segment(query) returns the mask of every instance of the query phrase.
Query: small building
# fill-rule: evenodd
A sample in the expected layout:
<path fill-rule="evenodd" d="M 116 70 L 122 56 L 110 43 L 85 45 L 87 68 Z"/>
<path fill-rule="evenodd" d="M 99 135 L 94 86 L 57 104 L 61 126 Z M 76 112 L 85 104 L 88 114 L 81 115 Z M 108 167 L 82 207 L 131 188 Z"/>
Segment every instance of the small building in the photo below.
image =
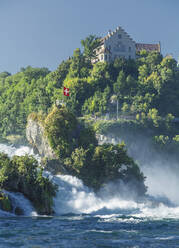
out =
<path fill-rule="evenodd" d="M 155 51 L 161 53 L 161 47 L 160 42 L 156 44 L 148 44 L 140 43 L 136 43 L 136 53 L 142 51 L 140 50 L 145 50 L 149 52 Z"/>
<path fill-rule="evenodd" d="M 148 51 L 156 51 L 160 53 L 161 52 L 160 43 L 158 44 L 149 44 L 137 43 L 126 33 L 124 29 L 119 26 L 113 32 L 109 31 L 107 35 L 101 39 L 101 45 L 96 49 L 95 50 L 96 54 L 96 58 L 92 60 L 92 64 L 101 61 L 101 62 L 108 61 L 106 62 L 111 62 L 115 60 L 115 58 L 121 57 L 127 59 L 136 59 L 136 53 L 144 49 Z"/>

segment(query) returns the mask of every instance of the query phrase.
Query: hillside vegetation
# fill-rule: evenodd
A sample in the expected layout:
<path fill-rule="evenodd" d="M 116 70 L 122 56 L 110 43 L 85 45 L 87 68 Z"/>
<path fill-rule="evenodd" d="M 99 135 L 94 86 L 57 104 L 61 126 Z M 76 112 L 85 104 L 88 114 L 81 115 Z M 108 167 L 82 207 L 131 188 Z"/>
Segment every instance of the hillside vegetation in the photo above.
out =
<path fill-rule="evenodd" d="M 38 168 L 38 162 L 31 156 L 14 156 L 11 160 L 5 153 L 0 153 L 0 208 L 6 211 L 11 211 L 8 199 L 3 193 L 3 190 L 6 190 L 16 192 L 20 192 L 24 194 L 33 204 L 39 214 L 53 214 L 53 198 L 56 194 L 57 188 L 55 185 L 42 175 L 43 171 L 42 169 Z"/>
<path fill-rule="evenodd" d="M 107 183 L 112 181 L 115 182 L 121 180 L 129 185 L 130 191 L 134 191 L 136 195 L 142 195 L 147 191 L 144 182 L 145 178 L 138 165 L 135 163 L 133 159 L 128 156 L 124 143 L 115 145 L 111 144 L 98 145 L 94 131 L 89 126 L 85 126 L 83 122 L 78 119 L 64 106 L 56 107 L 55 105 L 50 112 L 41 123 L 45 129 L 44 135 L 47 136 L 49 144 L 55 153 L 58 161 L 63 164 L 67 172 L 83 180 L 84 183 L 95 190 L 98 190 Z M 60 172 L 60 168 L 56 170 L 56 173 Z M 38 117 L 35 121 L 39 122 Z M 48 158 L 47 165 L 50 162 Z"/>
<path fill-rule="evenodd" d="M 0 133 L 2 137 L 13 134 L 24 134 L 27 117 L 33 111 L 37 112 L 41 111 L 47 113 L 55 101 L 58 100 L 66 102 L 67 108 L 77 116 L 89 115 L 92 116 L 102 116 L 109 112 L 111 116 L 116 116 L 116 101 L 119 100 L 119 113 L 133 116 L 139 122 L 144 124 L 149 123 L 155 127 L 159 127 L 163 119 L 169 127 L 174 117 L 179 117 L 179 73 L 176 62 L 173 58 L 169 57 L 163 58 L 161 54 L 154 52 L 149 53 L 142 51 L 138 56 L 137 61 L 118 58 L 112 63 L 103 63 L 99 62 L 93 65 L 90 62 L 92 55 L 91 51 L 94 45 L 95 37 L 91 37 L 83 41 L 84 50 L 82 53 L 79 48 L 75 50 L 73 56 L 67 60 L 62 62 L 55 71 L 51 72 L 46 68 L 33 68 L 29 66 L 21 69 L 18 73 L 11 75 L 7 72 L 0 73 Z M 64 97 L 63 95 L 63 86 L 70 88 L 70 97 Z"/>
<path fill-rule="evenodd" d="M 51 72 L 46 68 L 33 68 L 29 66 L 12 75 L 7 72 L 0 73 L 0 137 L 13 140 L 15 135 L 20 140 L 24 137 L 28 116 L 34 112 L 34 116 L 43 123 L 48 140 L 58 159 L 62 161 L 70 173 L 77 176 L 83 180 L 85 184 L 97 190 L 107 182 L 121 179 L 125 182 L 131 182 L 131 189 L 134 184 L 140 194 L 147 192 L 144 183 L 145 178 L 138 166 L 128 155 L 123 143 L 115 145 L 109 144 L 98 145 L 94 132 L 101 134 L 116 133 L 124 134 L 124 130 L 133 135 L 139 130 L 153 139 L 154 143 L 163 150 L 177 153 L 179 146 L 178 120 L 179 114 L 179 72 L 176 61 L 171 57 L 163 58 L 160 53 L 141 51 L 136 60 L 127 60 L 118 57 L 113 63 L 101 63 L 91 64 L 91 60 L 95 55 L 92 49 L 98 46 L 99 40 L 93 35 L 82 41 L 83 51 L 76 49 L 72 57 L 61 63 L 55 71 Z M 55 193 L 55 189 L 42 175 L 36 168 L 37 164 L 32 158 L 24 157 L 15 157 L 11 160 L 1 153 L 0 170 L 0 188 L 21 192 L 31 199 L 40 212 L 51 212 L 52 198 Z M 70 88 L 70 96 L 66 98 L 63 94 L 63 87 Z M 44 209 L 35 196 L 39 195 L 41 203 L 45 202 L 49 209 Z M 117 101 L 119 108 L 119 120 L 115 121 Z M 67 106 L 59 108 L 53 105 L 58 102 L 62 102 Z M 28 167 L 32 170 L 33 177 L 29 176 Z M 32 192 L 27 186 L 32 184 Z M 110 120 L 103 120 L 106 115 Z M 14 179 L 18 179 L 17 184 Z"/>

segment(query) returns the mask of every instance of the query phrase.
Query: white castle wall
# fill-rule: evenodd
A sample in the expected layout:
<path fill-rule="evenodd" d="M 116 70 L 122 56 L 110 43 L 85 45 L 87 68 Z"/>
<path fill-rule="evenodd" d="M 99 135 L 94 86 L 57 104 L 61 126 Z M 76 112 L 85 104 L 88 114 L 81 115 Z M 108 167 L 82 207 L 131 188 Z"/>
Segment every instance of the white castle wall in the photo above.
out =
<path fill-rule="evenodd" d="M 130 37 L 122 28 L 118 27 L 114 32 L 110 32 L 105 38 L 104 36 L 104 44 L 102 45 L 98 54 L 98 61 L 112 61 L 116 58 L 119 57 L 123 57 L 127 59 L 135 59 L 136 57 L 136 50 L 135 43 Z M 110 53 L 105 51 L 105 48 L 110 51 Z"/>

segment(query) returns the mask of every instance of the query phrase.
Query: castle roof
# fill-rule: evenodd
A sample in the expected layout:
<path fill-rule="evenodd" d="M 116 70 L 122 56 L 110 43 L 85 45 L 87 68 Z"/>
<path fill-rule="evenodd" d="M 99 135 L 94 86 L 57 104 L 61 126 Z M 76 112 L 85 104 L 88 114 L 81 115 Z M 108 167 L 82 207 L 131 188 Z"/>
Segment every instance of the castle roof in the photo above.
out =
<path fill-rule="evenodd" d="M 161 48 L 160 50 L 160 43 L 156 44 L 148 44 L 140 43 L 136 43 L 136 52 L 140 52 L 141 50 L 145 50 L 151 52 L 151 51 L 155 51 L 160 52 Z"/>
<path fill-rule="evenodd" d="M 133 42 L 135 43 L 135 42 L 130 36 L 122 27 L 118 26 L 113 32 L 109 31 L 107 35 L 105 37 L 101 38 L 101 43 L 104 44 L 105 40 L 107 40 L 119 31 L 120 31 L 126 35 L 128 39 L 129 39 Z"/>

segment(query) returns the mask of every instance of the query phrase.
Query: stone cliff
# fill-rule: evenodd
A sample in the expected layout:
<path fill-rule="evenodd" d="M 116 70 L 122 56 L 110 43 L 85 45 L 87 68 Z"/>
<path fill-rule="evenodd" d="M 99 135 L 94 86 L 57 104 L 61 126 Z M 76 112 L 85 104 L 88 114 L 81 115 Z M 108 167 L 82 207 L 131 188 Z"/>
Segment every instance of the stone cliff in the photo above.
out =
<path fill-rule="evenodd" d="M 37 151 L 41 157 L 46 157 L 49 159 L 53 159 L 55 158 L 55 154 L 51 148 L 48 143 L 47 137 L 44 134 L 44 130 L 43 126 L 39 122 L 35 120 L 29 119 L 27 124 L 26 131 L 26 137 L 28 141 L 32 146 L 36 153 Z"/>
<path fill-rule="evenodd" d="M 144 195 L 146 191 L 146 187 L 144 183 L 145 178 L 139 167 L 132 158 L 128 156 L 127 151 L 124 144 L 110 144 L 106 142 L 117 143 L 114 136 L 108 137 L 104 135 L 99 135 L 98 140 L 102 143 L 99 146 L 92 127 L 85 125 L 82 121 L 77 119 L 67 108 L 54 106 L 47 116 L 42 114 L 32 113 L 28 118 L 26 133 L 27 139 L 34 149 L 41 155 L 44 168 L 55 174 L 59 173 L 70 174 L 79 178 L 83 181 L 85 185 L 92 188 L 97 191 L 109 182 L 115 182 L 122 181 L 128 188 L 129 186 L 131 192 L 134 191 L 134 195 Z"/>
<path fill-rule="evenodd" d="M 46 169 L 47 169 L 53 173 L 56 174 L 56 172 L 62 173 L 62 174 L 66 173 L 66 171 L 64 167 L 59 161 L 56 156 L 54 152 L 51 148 L 49 144 L 48 140 L 45 134 L 43 125 L 37 120 L 35 120 L 31 118 L 29 118 L 27 123 L 26 130 L 26 137 L 28 141 L 33 148 L 35 153 L 38 153 L 42 159 L 42 162 Z"/>

